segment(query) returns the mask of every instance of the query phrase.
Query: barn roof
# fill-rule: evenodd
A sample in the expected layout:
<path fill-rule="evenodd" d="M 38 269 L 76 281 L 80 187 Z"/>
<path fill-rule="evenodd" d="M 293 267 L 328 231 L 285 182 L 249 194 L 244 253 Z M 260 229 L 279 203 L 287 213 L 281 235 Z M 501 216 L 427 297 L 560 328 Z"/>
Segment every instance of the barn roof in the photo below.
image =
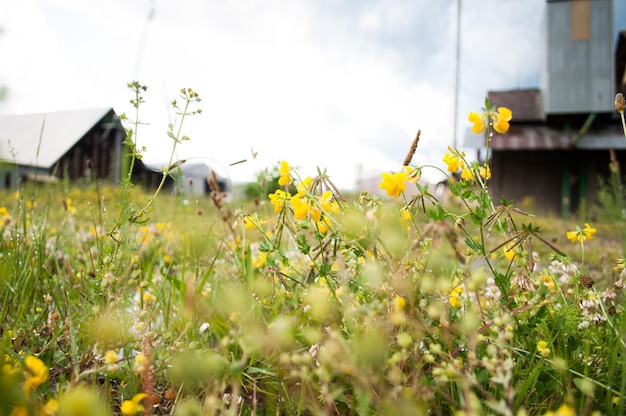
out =
<path fill-rule="evenodd" d="M 111 108 L 94 109 L 37 114 L 17 115 L 0 115 L 0 159 L 21 165 L 50 168 L 95 126 L 115 111 Z"/>
<path fill-rule="evenodd" d="M 512 111 L 515 121 L 518 122 L 540 121 L 544 119 L 544 116 L 542 108 L 541 93 L 539 89 L 515 89 L 517 90 L 497 91 L 491 91 L 487 93 L 491 104 L 497 107 L 507 107 Z"/>

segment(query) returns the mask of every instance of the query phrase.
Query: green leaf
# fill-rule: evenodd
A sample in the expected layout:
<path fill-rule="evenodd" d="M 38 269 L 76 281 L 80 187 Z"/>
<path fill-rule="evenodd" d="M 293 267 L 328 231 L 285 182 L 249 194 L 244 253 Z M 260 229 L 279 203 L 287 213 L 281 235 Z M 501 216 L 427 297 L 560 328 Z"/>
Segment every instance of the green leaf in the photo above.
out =
<path fill-rule="evenodd" d="M 311 248 L 304 234 L 299 234 L 296 239 L 296 241 L 298 248 L 301 253 L 305 255 L 309 253 Z"/>
<path fill-rule="evenodd" d="M 468 235 L 465 240 L 466 245 L 472 250 L 482 254 L 484 251 L 484 246 L 471 238 Z"/>

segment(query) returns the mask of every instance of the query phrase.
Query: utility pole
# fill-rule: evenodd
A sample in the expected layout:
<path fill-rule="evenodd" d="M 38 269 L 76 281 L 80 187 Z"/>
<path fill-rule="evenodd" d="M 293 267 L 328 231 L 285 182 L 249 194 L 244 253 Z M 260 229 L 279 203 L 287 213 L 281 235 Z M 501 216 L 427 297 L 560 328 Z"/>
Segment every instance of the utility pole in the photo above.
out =
<path fill-rule="evenodd" d="M 460 44 L 461 36 L 460 38 L 461 28 L 461 0 L 457 0 L 456 21 L 456 46 L 454 66 L 454 75 L 455 79 L 454 84 L 454 110 L 453 133 L 452 148 L 456 149 L 458 144 L 457 143 L 457 135 L 458 113 L 459 89 L 459 74 L 460 48 Z"/>

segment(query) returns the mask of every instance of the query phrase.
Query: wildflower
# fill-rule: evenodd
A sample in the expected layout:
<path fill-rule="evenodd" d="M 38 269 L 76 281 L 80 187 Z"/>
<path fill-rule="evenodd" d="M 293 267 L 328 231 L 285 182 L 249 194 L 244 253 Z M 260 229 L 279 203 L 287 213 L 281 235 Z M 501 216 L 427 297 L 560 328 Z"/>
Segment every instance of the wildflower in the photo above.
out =
<path fill-rule="evenodd" d="M 483 118 L 479 113 L 475 112 L 470 112 L 468 116 L 468 121 L 472 122 L 473 124 L 472 129 L 473 133 L 478 134 L 482 133 L 486 128 L 486 124 Z"/>
<path fill-rule="evenodd" d="M 449 297 L 449 302 L 452 307 L 456 308 L 460 308 L 461 306 L 460 296 L 463 292 L 463 288 L 459 286 L 458 286 L 454 288 Z"/>
<path fill-rule="evenodd" d="M 0 220 L 5 223 L 9 222 L 6 220 L 10 220 L 10 216 L 9 212 L 6 207 L 2 206 L 0 208 Z"/>
<path fill-rule="evenodd" d="M 322 219 L 316 222 L 318 231 L 322 234 L 326 234 L 330 228 L 330 221 L 329 217 L 325 216 L 321 218 Z"/>
<path fill-rule="evenodd" d="M 379 184 L 379 188 L 384 189 L 388 195 L 393 197 L 398 198 L 401 194 L 406 188 L 407 173 L 402 171 L 392 174 L 386 172 L 382 174 L 383 181 Z"/>
<path fill-rule="evenodd" d="M 466 180 L 471 180 L 474 178 L 473 174 L 469 168 L 463 166 L 461 174 L 461 179 Z"/>
<path fill-rule="evenodd" d="M 156 296 L 149 292 L 144 292 L 142 297 L 143 303 L 149 306 L 153 304 L 156 298 Z"/>
<path fill-rule="evenodd" d="M 28 375 L 23 387 L 24 392 L 27 396 L 32 388 L 36 388 L 48 380 L 49 370 L 41 360 L 31 355 L 25 358 L 25 365 Z"/>
<path fill-rule="evenodd" d="M 555 284 L 553 279 L 550 275 L 546 274 L 545 274 L 540 277 L 540 278 L 544 286 L 550 291 L 554 290 Z"/>
<path fill-rule="evenodd" d="M 582 300 L 580 303 L 581 313 L 583 317 L 583 321 L 579 325 L 579 329 L 588 328 L 592 323 L 596 324 L 607 320 L 602 311 L 601 299 L 591 296 L 590 298 Z"/>
<path fill-rule="evenodd" d="M 492 123 L 494 130 L 502 135 L 508 131 L 510 126 L 509 122 L 512 118 L 512 114 L 511 110 L 505 107 L 499 107 L 496 112 L 494 108 L 488 109 L 482 113 L 470 112 L 467 120 L 473 123 L 472 130 L 475 134 L 479 134 L 486 130 L 487 123 Z"/>
<path fill-rule="evenodd" d="M 340 213 L 338 202 L 332 200 L 332 191 L 325 191 L 319 198 L 320 206 L 323 211 L 338 214 Z"/>
<path fill-rule="evenodd" d="M 307 191 L 311 188 L 312 180 L 311 176 L 307 177 L 303 180 L 299 182 L 296 188 L 297 188 L 297 194 L 302 197 L 306 195 Z"/>
<path fill-rule="evenodd" d="M 49 399 L 41 410 L 39 415 L 43 415 L 48 416 L 56 414 L 58 410 L 58 404 L 57 400 L 53 399 Z"/>
<path fill-rule="evenodd" d="M 534 289 L 532 281 L 528 275 L 525 271 L 519 271 L 521 272 L 515 275 L 511 279 L 511 285 L 514 285 L 525 291 L 531 291 Z"/>
<path fill-rule="evenodd" d="M 509 129 L 510 125 L 509 122 L 512 118 L 512 114 L 511 110 L 505 107 L 498 108 L 498 113 L 494 114 L 493 125 L 495 131 L 501 134 L 506 133 Z"/>
<path fill-rule="evenodd" d="M 394 308 L 396 311 L 400 311 L 404 309 L 406 305 L 406 302 L 404 298 L 400 296 L 397 296 L 394 300 Z"/>
<path fill-rule="evenodd" d="M 491 177 L 491 173 L 490 168 L 488 164 L 485 164 L 484 167 L 479 167 L 479 174 L 482 178 L 486 179 L 490 179 Z"/>
<path fill-rule="evenodd" d="M 269 194 L 268 196 L 272 205 L 274 206 L 274 212 L 279 213 L 283 210 L 285 202 L 292 196 L 288 193 L 279 189 L 272 194 Z"/>
<path fill-rule="evenodd" d="M 404 207 L 400 210 L 400 214 L 402 223 L 407 230 L 411 228 L 409 224 L 412 220 L 413 219 L 411 211 L 406 207 Z"/>
<path fill-rule="evenodd" d="M 66 198 L 68 199 L 63 200 L 63 205 L 65 209 L 70 215 L 74 215 L 76 213 L 76 209 L 72 204 L 72 199 L 70 198 Z"/>
<path fill-rule="evenodd" d="M 309 209 L 309 203 L 305 199 L 305 198 L 298 195 L 294 195 L 290 200 L 290 204 L 294 210 L 294 217 L 297 219 L 302 219 L 308 215 Z"/>
<path fill-rule="evenodd" d="M 259 253 L 258 257 L 254 258 L 253 257 L 252 266 L 255 268 L 260 268 L 264 266 L 266 262 L 267 258 L 265 252 L 259 252 Z"/>
<path fill-rule="evenodd" d="M 551 411 L 547 412 L 544 416 L 575 416 L 575 412 L 573 408 L 572 408 L 566 404 L 562 404 L 556 411 Z"/>
<path fill-rule="evenodd" d="M 422 173 L 420 168 L 416 168 L 409 166 L 404 166 L 404 170 L 406 171 L 407 177 L 407 181 L 411 183 L 416 183 L 421 179 L 421 175 Z"/>
<path fill-rule="evenodd" d="M 142 353 L 140 352 L 135 355 L 135 357 L 133 365 L 133 369 L 136 373 L 140 373 L 144 371 L 149 364 L 147 357 Z"/>
<path fill-rule="evenodd" d="M 546 357 L 550 354 L 551 350 L 548 348 L 547 347 L 548 345 L 546 341 L 542 340 L 537 343 L 537 350 L 542 356 Z"/>
<path fill-rule="evenodd" d="M 280 186 L 284 186 L 292 182 L 292 179 L 290 175 L 290 168 L 289 163 L 283 160 L 280 165 L 279 172 L 280 177 L 279 178 L 278 183 Z"/>
<path fill-rule="evenodd" d="M 592 228 L 589 223 L 585 223 L 585 225 L 583 229 L 577 226 L 575 231 L 567 231 L 567 238 L 574 243 L 579 242 L 583 242 L 586 240 L 593 240 L 593 235 L 597 232 L 596 228 Z"/>
<path fill-rule="evenodd" d="M 509 261 L 513 261 L 518 256 L 514 250 L 515 245 L 514 241 L 509 242 L 511 243 L 506 244 L 503 248 L 504 255 Z"/>
<path fill-rule="evenodd" d="M 143 406 L 142 408 L 141 401 L 148 396 L 144 393 L 135 394 L 131 400 L 124 400 L 121 406 L 120 405 L 120 410 L 123 415 L 133 415 L 139 412 L 143 411 Z"/>
<path fill-rule="evenodd" d="M 119 359 L 119 358 L 118 354 L 114 351 L 110 350 L 104 354 L 103 363 L 107 366 L 107 370 L 111 372 L 115 372 L 119 369 L 119 365 L 117 363 Z"/>
<path fill-rule="evenodd" d="M 448 147 L 449 152 L 444 155 L 443 160 L 447 165 L 448 172 L 457 172 L 459 169 L 464 167 L 464 164 L 461 158 L 465 154 L 456 152 L 452 148 Z"/>
<path fill-rule="evenodd" d="M 255 222 L 255 218 L 252 217 L 248 215 L 244 216 L 244 228 L 247 229 L 255 229 L 256 227 Z"/>

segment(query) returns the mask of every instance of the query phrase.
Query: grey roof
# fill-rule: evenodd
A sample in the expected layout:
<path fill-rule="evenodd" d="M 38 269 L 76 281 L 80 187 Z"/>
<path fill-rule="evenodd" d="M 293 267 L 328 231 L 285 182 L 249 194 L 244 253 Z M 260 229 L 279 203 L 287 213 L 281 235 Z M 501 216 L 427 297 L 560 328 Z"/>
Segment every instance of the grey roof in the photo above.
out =
<path fill-rule="evenodd" d="M 113 112 L 113 108 L 94 109 L 23 115 L 0 115 L 0 159 L 20 165 L 50 168 L 72 147 L 111 112 Z"/>

